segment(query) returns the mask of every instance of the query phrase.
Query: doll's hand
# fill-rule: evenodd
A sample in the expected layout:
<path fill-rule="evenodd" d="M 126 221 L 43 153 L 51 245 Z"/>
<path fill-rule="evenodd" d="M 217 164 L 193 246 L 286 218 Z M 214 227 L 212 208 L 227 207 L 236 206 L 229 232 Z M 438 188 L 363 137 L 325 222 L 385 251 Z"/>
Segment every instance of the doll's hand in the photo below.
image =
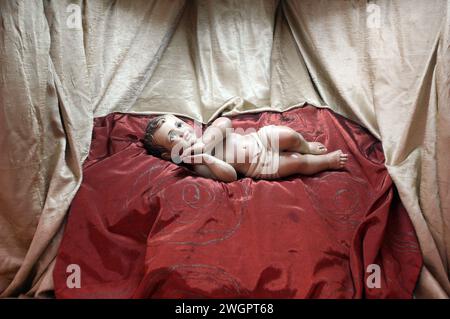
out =
<path fill-rule="evenodd" d="M 184 150 L 181 156 L 182 159 L 187 156 L 202 154 L 205 152 L 205 145 L 203 142 L 199 141 Z"/>

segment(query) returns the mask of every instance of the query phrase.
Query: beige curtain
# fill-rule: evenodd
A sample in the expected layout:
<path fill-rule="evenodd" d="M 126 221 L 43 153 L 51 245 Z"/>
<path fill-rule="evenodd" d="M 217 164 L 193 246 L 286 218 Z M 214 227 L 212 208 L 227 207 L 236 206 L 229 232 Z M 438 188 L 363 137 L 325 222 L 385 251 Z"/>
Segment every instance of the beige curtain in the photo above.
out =
<path fill-rule="evenodd" d="M 134 1 L 68 1 L 0 2 L 0 146 L 3 151 L 0 161 L 0 289 L 2 296 L 43 296 L 52 290 L 51 273 L 67 210 L 81 182 L 82 176 L 81 165 L 88 153 L 93 118 L 115 112 L 150 114 L 169 112 L 208 122 L 220 114 L 234 114 L 271 110 L 281 111 L 306 103 L 329 108 L 362 124 L 382 140 L 388 168 L 416 229 L 426 263 L 416 291 L 416 297 L 449 297 L 450 293 L 448 264 L 449 252 L 449 220 L 450 70 L 450 6 L 448 1 L 278 1 L 274 0 L 220 1 Z"/>
<path fill-rule="evenodd" d="M 359 121 L 381 139 L 386 157 L 386 166 L 397 187 L 414 225 L 421 245 L 425 263 L 421 284 L 416 292 L 417 296 L 450 297 L 449 272 L 449 206 L 448 178 L 450 174 L 448 161 L 450 144 L 448 138 L 450 129 L 449 114 L 449 78 L 448 67 L 449 43 L 448 30 L 450 25 L 448 1 L 419 1 L 379 1 L 369 4 L 364 1 L 289 1 L 285 3 L 285 12 L 298 47 L 305 60 L 312 79 L 325 103 L 338 112 Z"/>
<path fill-rule="evenodd" d="M 62 235 L 64 217 L 82 179 L 81 165 L 89 151 L 93 117 L 115 111 L 126 111 L 131 107 L 150 77 L 171 37 L 184 6 L 184 1 L 4 1 L 0 2 L 0 68 L 0 146 L 3 152 L 0 161 L 0 296 L 47 296 L 53 287 L 52 270 L 59 242 Z"/>

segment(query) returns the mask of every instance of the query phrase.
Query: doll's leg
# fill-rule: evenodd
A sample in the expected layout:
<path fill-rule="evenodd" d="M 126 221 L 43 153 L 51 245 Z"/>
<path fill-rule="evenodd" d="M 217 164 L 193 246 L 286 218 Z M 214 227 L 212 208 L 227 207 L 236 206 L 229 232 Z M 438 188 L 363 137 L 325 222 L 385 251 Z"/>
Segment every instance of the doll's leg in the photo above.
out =
<path fill-rule="evenodd" d="M 301 134 L 290 128 L 286 126 L 278 126 L 272 125 L 262 128 L 261 133 L 265 135 L 265 139 L 270 140 L 273 149 L 278 147 L 278 152 L 282 152 L 287 151 L 296 152 L 304 154 L 315 154 L 317 155 L 326 153 L 327 151 L 326 147 L 322 143 L 316 142 L 307 142 Z M 278 142 L 278 145 L 275 143 Z"/>
<path fill-rule="evenodd" d="M 319 155 L 307 154 L 300 154 L 293 152 L 284 152 L 280 153 L 278 175 L 280 178 L 289 176 L 295 174 L 311 175 L 327 169 L 339 169 L 344 167 L 348 159 L 348 154 L 344 154 L 340 149 L 331 153 Z"/>

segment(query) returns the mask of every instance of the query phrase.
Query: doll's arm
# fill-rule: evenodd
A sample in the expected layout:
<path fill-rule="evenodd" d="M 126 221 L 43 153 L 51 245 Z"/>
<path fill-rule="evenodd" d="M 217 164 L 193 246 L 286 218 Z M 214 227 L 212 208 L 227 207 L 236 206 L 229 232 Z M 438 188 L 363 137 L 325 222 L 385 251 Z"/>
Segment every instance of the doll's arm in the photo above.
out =
<path fill-rule="evenodd" d="M 231 130 L 232 126 L 231 119 L 224 117 L 220 117 L 213 122 L 205 131 L 202 137 L 202 141 L 205 145 L 205 149 L 210 150 L 216 145 L 224 140 Z"/>
<path fill-rule="evenodd" d="M 210 178 L 224 182 L 232 182 L 237 180 L 237 175 L 236 171 L 233 166 L 215 157 L 208 154 L 200 154 L 196 155 L 183 157 L 184 162 L 194 165 L 194 170 L 200 175 L 207 178 Z"/>
<path fill-rule="evenodd" d="M 184 150 L 183 155 L 184 156 L 195 154 L 210 153 L 215 146 L 224 141 L 227 135 L 231 130 L 232 127 L 231 120 L 225 117 L 220 117 L 213 122 L 205 131 L 200 139 L 193 145 Z"/>

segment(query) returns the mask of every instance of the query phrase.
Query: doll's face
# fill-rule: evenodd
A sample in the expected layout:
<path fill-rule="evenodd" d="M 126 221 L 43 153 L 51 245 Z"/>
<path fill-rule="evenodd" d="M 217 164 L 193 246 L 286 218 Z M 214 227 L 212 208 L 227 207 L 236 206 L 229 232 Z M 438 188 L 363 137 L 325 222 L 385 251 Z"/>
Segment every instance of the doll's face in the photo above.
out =
<path fill-rule="evenodd" d="M 172 149 L 176 146 L 182 150 L 190 146 L 196 142 L 197 138 L 192 127 L 188 124 L 175 116 L 171 115 L 166 115 L 163 124 L 159 128 L 154 134 L 154 141 L 159 145 L 163 147 L 168 150 L 169 156 Z"/>

